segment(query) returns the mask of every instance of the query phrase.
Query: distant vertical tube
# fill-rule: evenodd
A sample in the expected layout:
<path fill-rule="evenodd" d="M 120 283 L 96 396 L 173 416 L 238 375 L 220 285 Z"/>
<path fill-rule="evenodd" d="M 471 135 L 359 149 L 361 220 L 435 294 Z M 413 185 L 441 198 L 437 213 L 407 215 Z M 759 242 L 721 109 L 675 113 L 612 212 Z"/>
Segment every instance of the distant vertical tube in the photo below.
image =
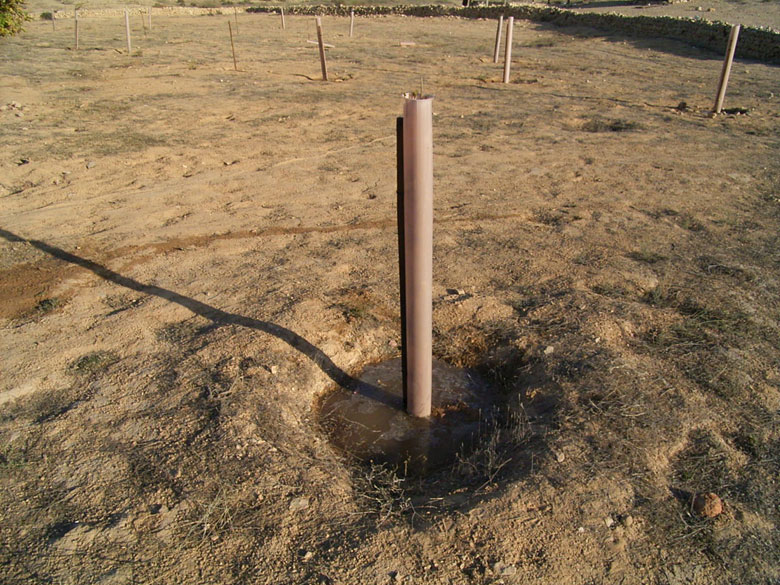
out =
<path fill-rule="evenodd" d="M 323 81 L 328 81 L 328 75 L 325 54 L 324 45 L 322 35 L 322 30 L 321 19 L 318 15 L 316 18 L 316 26 L 319 51 L 321 63 L 322 77 Z"/>
<path fill-rule="evenodd" d="M 286 28 L 285 18 L 283 6 L 280 10 L 281 14 L 281 21 L 282 29 L 285 30 Z"/>
<path fill-rule="evenodd" d="M 78 51 L 79 49 L 79 23 L 78 12 L 75 8 L 74 10 L 74 14 L 75 40 L 75 50 Z"/>
<path fill-rule="evenodd" d="M 730 32 L 726 56 L 723 65 L 719 82 L 718 91 L 715 104 L 713 109 L 714 113 L 719 114 L 722 109 L 736 47 L 741 26 L 738 24 L 733 26 Z"/>
<path fill-rule="evenodd" d="M 128 10 L 125 8 L 124 14 L 125 18 L 126 38 L 126 42 L 128 55 L 130 55 L 132 50 L 131 41 L 130 31 L 129 18 Z"/>
<path fill-rule="evenodd" d="M 433 218 L 433 182 L 432 97 L 419 96 L 407 94 L 404 104 L 403 143 L 404 178 L 404 232 L 405 250 L 407 346 L 407 411 L 411 416 L 428 417 L 431 413 L 432 367 L 432 252 Z"/>
<path fill-rule="evenodd" d="M 349 35 L 350 39 L 353 35 L 354 21 L 354 10 L 350 10 L 350 22 Z"/>
<path fill-rule="evenodd" d="M 509 83 L 510 76 L 512 43 L 513 29 L 513 17 L 509 17 L 507 21 L 505 55 L 505 59 L 503 77 L 503 83 Z"/>
<path fill-rule="evenodd" d="M 232 22 L 228 21 L 231 46 L 232 54 L 234 65 L 234 70 L 238 72 L 236 55 L 234 43 L 232 27 Z"/>
<path fill-rule="evenodd" d="M 500 46 L 501 36 L 503 24 L 503 15 L 500 15 L 496 32 L 493 60 L 494 63 L 498 63 L 500 51 Z"/>

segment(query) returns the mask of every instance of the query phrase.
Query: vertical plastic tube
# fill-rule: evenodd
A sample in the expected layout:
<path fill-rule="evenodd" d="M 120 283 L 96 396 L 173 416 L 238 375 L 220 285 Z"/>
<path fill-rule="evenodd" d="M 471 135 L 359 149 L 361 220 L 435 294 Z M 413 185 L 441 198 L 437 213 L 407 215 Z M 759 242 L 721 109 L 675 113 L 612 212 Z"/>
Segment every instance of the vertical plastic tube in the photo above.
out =
<path fill-rule="evenodd" d="M 723 65 L 719 82 L 718 91 L 713 111 L 717 114 L 721 113 L 729 78 L 738 38 L 741 26 L 738 24 L 733 26 L 730 32 L 726 56 Z"/>
<path fill-rule="evenodd" d="M 129 18 L 129 14 L 127 9 L 125 9 L 124 14 L 125 18 L 126 40 L 127 50 L 129 56 L 132 50 L 130 31 Z"/>
<path fill-rule="evenodd" d="M 429 417 L 431 412 L 432 366 L 432 251 L 433 217 L 433 184 L 432 97 L 407 95 L 404 104 L 403 143 L 404 187 L 404 230 L 406 307 L 407 357 L 407 413 L 417 417 Z"/>
<path fill-rule="evenodd" d="M 510 78 L 511 58 L 513 27 L 513 17 L 509 17 L 507 21 L 505 55 L 505 59 L 503 77 L 503 83 L 508 84 Z"/>
<path fill-rule="evenodd" d="M 350 10 L 350 22 L 349 35 L 350 39 L 353 35 L 354 23 L 354 10 Z"/>
<path fill-rule="evenodd" d="M 74 50 L 79 51 L 79 24 L 78 11 L 74 8 L 74 13 L 75 41 Z"/>
<path fill-rule="evenodd" d="M 404 119 L 401 115 L 396 121 L 396 127 L 397 147 L 396 152 L 397 158 L 396 162 L 397 176 L 397 219 L 399 266 L 400 318 L 401 323 L 402 375 L 403 409 L 407 409 L 408 398 L 407 330 L 406 311 L 406 277 L 404 211 L 404 166 L 403 137 Z"/>
<path fill-rule="evenodd" d="M 322 77 L 323 81 L 328 81 L 328 75 L 323 41 L 322 34 L 322 30 L 321 19 L 318 15 L 316 18 L 316 27 L 320 58 L 321 63 Z"/>
<path fill-rule="evenodd" d="M 494 63 L 498 63 L 500 51 L 500 46 L 501 36 L 503 24 L 503 15 L 500 15 L 497 28 L 496 35 L 494 51 L 493 60 Z"/>
<path fill-rule="evenodd" d="M 285 18 L 283 6 L 280 10 L 281 14 L 281 21 L 282 29 L 285 30 L 286 28 Z"/>
<path fill-rule="evenodd" d="M 148 28 L 151 33 L 152 27 L 152 11 L 151 6 L 147 8 Z"/>

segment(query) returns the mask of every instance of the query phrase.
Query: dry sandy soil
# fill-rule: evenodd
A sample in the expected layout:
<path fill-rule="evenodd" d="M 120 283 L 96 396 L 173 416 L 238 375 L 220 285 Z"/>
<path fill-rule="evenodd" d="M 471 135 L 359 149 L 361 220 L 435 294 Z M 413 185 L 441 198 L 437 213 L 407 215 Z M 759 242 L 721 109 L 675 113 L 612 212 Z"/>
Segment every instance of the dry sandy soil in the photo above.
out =
<path fill-rule="evenodd" d="M 233 71 L 226 17 L 159 17 L 146 36 L 134 14 L 134 54 L 126 56 L 121 19 L 82 19 L 81 51 L 72 51 L 72 29 L 34 21 L 23 35 L 0 43 L 0 328 L 0 571 L 4 583 L 481 583 L 768 584 L 780 581 L 780 245 L 778 67 L 737 61 L 725 105 L 733 113 L 710 117 L 721 58 L 676 42 L 639 40 L 517 22 L 512 84 L 504 85 L 491 57 L 495 23 L 454 19 L 360 18 L 350 40 L 345 19 L 323 19 L 333 82 L 320 82 L 312 18 L 290 18 L 285 32 L 274 15 L 241 15 L 236 43 L 240 71 Z M 394 130 L 403 91 L 418 88 L 420 78 L 435 97 L 435 210 L 434 339 L 436 356 L 478 370 L 501 392 L 509 413 L 474 454 L 426 479 L 405 479 L 386 469 L 358 464 L 329 446 L 316 424 L 317 398 L 373 362 L 398 356 Z M 695 492 L 714 492 L 723 500 L 723 514 L 704 519 L 690 508 Z"/>

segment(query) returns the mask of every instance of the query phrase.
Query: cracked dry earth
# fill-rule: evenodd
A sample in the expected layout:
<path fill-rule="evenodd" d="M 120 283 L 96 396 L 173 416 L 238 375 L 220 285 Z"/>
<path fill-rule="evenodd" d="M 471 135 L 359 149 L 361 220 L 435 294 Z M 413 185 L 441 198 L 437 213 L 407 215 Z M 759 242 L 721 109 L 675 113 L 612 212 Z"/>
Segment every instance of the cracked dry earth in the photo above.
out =
<path fill-rule="evenodd" d="M 718 56 L 676 42 L 637 39 L 516 22 L 512 83 L 504 85 L 491 57 L 494 22 L 400 17 L 360 19 L 350 40 L 347 18 L 323 18 L 333 83 L 320 83 L 312 18 L 290 18 L 284 32 L 273 15 L 241 15 L 236 43 L 239 71 L 233 71 L 226 17 L 159 17 L 146 35 L 134 17 L 134 55 L 124 55 L 123 21 L 83 18 L 80 51 L 71 50 L 72 30 L 34 21 L 20 37 L 2 40 L 0 135 L 0 572 L 5 583 L 536 583 L 771 584 L 779 581 L 780 241 L 778 67 L 738 60 L 733 71 L 724 116 L 709 117 L 721 64 Z M 473 453 L 454 466 L 417 480 L 357 462 L 330 446 L 317 424 L 317 400 L 335 384 L 345 384 L 365 365 L 399 355 L 395 213 L 395 117 L 401 112 L 401 93 L 418 87 L 421 76 L 435 99 L 434 345 L 437 358 L 477 370 L 497 388 L 511 413 Z M 699 492 L 717 493 L 724 511 L 712 520 L 695 514 L 690 497 Z"/>

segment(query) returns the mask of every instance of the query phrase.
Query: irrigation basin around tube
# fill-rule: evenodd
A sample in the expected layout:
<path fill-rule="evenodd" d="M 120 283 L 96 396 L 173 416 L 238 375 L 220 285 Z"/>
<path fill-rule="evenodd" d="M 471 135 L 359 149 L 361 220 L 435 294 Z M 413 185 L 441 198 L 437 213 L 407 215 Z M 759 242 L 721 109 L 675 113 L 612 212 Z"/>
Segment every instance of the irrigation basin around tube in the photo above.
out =
<path fill-rule="evenodd" d="M 401 358 L 397 358 L 365 367 L 352 389 L 339 387 L 326 394 L 320 402 L 318 414 L 320 426 L 335 447 L 363 462 L 390 465 L 405 475 L 422 475 L 453 463 L 459 455 L 465 455 L 477 445 L 480 433 L 495 411 L 497 397 L 473 370 L 458 368 L 437 360 L 433 360 L 432 401 L 432 415 L 423 419 L 406 414 L 403 403 Z"/>

